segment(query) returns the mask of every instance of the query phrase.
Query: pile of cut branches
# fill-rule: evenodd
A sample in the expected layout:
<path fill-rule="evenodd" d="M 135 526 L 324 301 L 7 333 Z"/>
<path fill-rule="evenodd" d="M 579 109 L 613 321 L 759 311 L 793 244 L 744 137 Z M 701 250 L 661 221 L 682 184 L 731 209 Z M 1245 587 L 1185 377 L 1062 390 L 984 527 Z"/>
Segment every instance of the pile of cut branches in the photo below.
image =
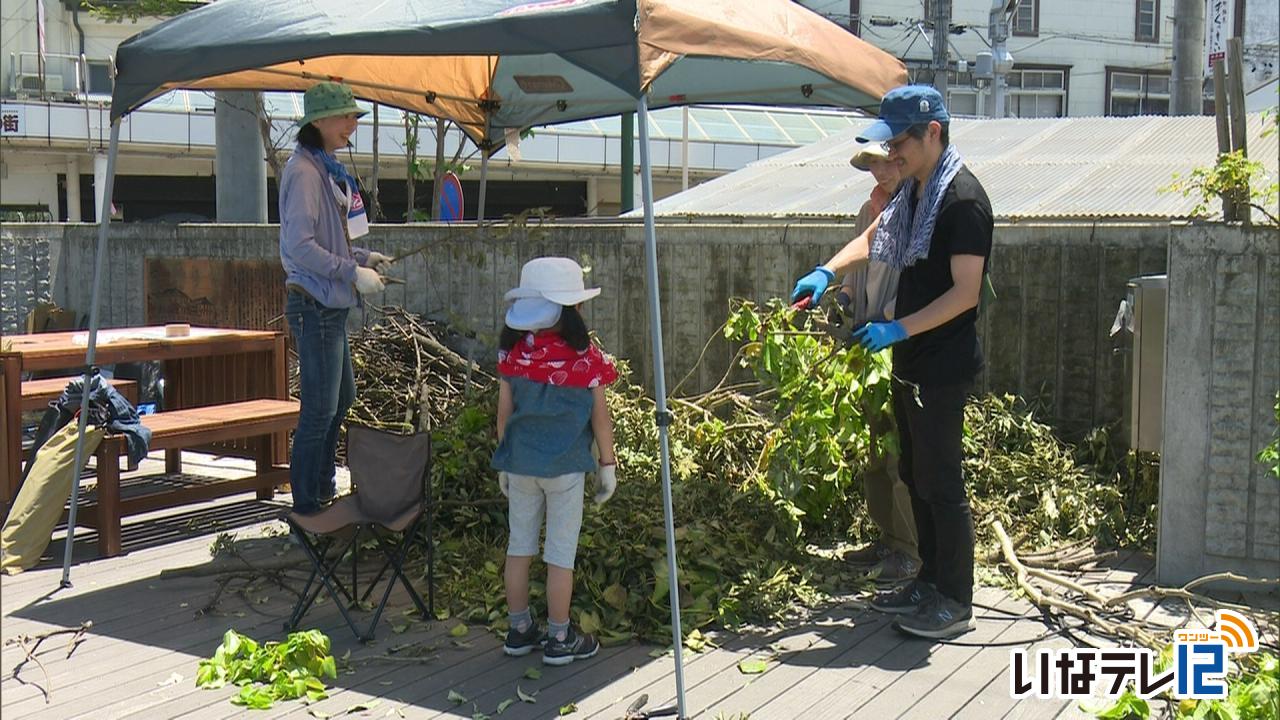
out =
<path fill-rule="evenodd" d="M 671 464 L 685 630 L 713 623 L 729 626 L 772 617 L 829 593 L 856 590 L 857 577 L 841 563 L 812 551 L 841 541 L 862 542 L 871 535 L 861 499 L 860 476 L 873 443 L 862 417 L 868 408 L 886 409 L 892 377 L 886 352 L 876 356 L 834 341 L 812 323 L 816 316 L 797 314 L 778 302 L 765 307 L 735 301 L 723 333 L 738 349 L 733 365 L 750 370 L 753 380 L 730 383 L 729 375 L 708 392 L 671 399 Z M 390 309 L 385 321 L 352 339 L 360 403 L 351 413 L 359 421 L 393 429 L 433 428 L 438 553 L 436 569 L 443 605 L 453 614 L 501 628 L 506 621 L 501 575 L 507 532 L 506 507 L 489 464 L 494 447 L 495 382 L 442 344 L 423 341 L 446 336 L 445 328 Z M 620 466 L 620 489 L 607 506 L 586 509 L 577 562 L 574 620 L 609 641 L 669 637 L 659 454 L 653 402 L 641 387 L 630 383 L 623 363 L 623 377 L 608 393 Z M 975 517 L 1003 519 L 1031 549 L 1109 533 L 1106 525 L 1125 521 L 1109 482 L 1076 463 L 1070 450 L 1013 397 L 988 397 L 972 404 L 966 416 Z M 535 607 L 543 602 L 544 587 L 533 585 Z"/>
<path fill-rule="evenodd" d="M 401 432 L 433 430 L 458 413 L 474 394 L 492 382 L 492 376 L 448 346 L 452 334 L 444 324 L 429 320 L 395 307 L 382 307 L 383 320 L 351 337 L 351 356 L 359 391 L 348 415 L 349 420 L 376 427 Z"/>

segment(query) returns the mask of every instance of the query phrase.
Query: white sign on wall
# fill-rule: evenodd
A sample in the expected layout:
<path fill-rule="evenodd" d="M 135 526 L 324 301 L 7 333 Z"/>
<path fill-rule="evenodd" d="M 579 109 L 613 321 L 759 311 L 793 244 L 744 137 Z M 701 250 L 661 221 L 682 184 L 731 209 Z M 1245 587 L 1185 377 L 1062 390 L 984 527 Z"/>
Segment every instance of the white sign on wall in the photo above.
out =
<path fill-rule="evenodd" d="M 1232 35 L 1234 28 L 1234 0 L 1208 0 L 1206 8 L 1205 25 L 1205 76 L 1211 75 L 1214 63 L 1220 60 L 1225 60 L 1225 55 L 1227 48 L 1227 41 Z"/>
<path fill-rule="evenodd" d="M 25 130 L 25 108 L 21 105 L 0 105 L 0 135 L 23 135 Z"/>

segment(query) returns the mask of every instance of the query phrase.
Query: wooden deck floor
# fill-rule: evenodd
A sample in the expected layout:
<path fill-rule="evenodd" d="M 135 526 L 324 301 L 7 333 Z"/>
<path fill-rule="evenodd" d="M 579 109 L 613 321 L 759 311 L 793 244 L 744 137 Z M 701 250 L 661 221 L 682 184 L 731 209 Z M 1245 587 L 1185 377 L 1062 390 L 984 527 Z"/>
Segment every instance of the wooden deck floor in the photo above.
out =
<path fill-rule="evenodd" d="M 73 588 L 59 591 L 61 540 L 50 545 L 50 561 L 21 575 L 0 579 L 4 639 L 94 622 L 86 640 L 66 659 L 66 635 L 46 641 L 38 657 L 44 668 L 28 661 L 14 674 L 25 653 L 7 644 L 0 659 L 0 712 L 6 720 L 46 718 L 60 720 L 122 718 L 323 718 L 378 701 L 371 710 L 350 713 L 358 717 L 471 718 L 479 712 L 497 718 L 497 706 L 521 692 L 536 693 L 536 703 L 515 702 L 501 715 L 502 720 L 559 717 L 560 708 L 573 702 L 578 709 L 568 717 L 613 720 L 641 693 L 649 695 L 651 708 L 674 700 L 674 660 L 641 643 L 603 649 L 598 657 L 562 668 L 542 667 L 536 655 L 518 660 L 502 656 L 498 638 L 476 625 L 461 639 L 449 634 L 456 621 L 411 624 L 401 632 L 409 599 L 398 590 L 371 646 L 357 644 L 330 602 L 313 609 L 303 626 L 324 630 L 333 640 L 335 657 L 350 651 L 350 666 L 332 685 L 331 698 L 307 707 L 299 702 L 280 703 L 268 711 L 248 711 L 229 704 L 234 689 L 200 690 L 193 685 L 198 660 L 210 656 L 229 626 L 260 640 L 280 638 L 293 596 L 271 587 L 221 600 L 218 613 L 198 615 L 217 588 L 211 577 L 159 577 L 162 570 L 209 563 L 212 533 L 235 530 L 240 538 L 263 537 L 251 543 L 263 557 L 287 558 L 299 552 L 279 535 L 278 506 L 244 496 L 133 520 L 125 526 L 125 556 L 81 562 L 73 568 Z M 1071 641 L 1047 630 L 1032 606 L 1003 589 L 983 588 L 977 593 L 977 629 L 952 644 L 935 644 L 903 637 L 854 597 L 786 626 L 744 634 L 717 633 L 715 649 L 684 655 L 688 715 L 711 720 L 748 714 L 752 720 L 867 718 L 1087 718 L 1074 701 L 1012 700 L 1007 690 L 1010 647 L 1066 646 Z M 1086 582 L 1129 587 L 1151 572 L 1150 557 L 1124 552 L 1114 564 L 1085 578 Z M 749 677 L 739 672 L 738 662 L 750 656 L 769 659 L 767 672 Z M 391 649 L 401 649 L 393 658 L 430 648 L 427 662 L 386 659 Z M 92 535 L 77 541 L 77 554 L 92 555 Z M 538 667 L 540 680 L 523 677 L 528 667 Z M 451 690 L 468 698 L 465 704 L 450 701 Z"/>

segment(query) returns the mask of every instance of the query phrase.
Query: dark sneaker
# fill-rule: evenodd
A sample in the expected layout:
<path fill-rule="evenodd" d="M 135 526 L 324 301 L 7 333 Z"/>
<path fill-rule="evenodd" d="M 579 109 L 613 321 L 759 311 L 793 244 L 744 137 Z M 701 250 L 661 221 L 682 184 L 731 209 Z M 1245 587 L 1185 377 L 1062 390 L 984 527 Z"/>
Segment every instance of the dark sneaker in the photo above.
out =
<path fill-rule="evenodd" d="M 933 600 L 925 605 L 918 613 L 900 617 L 895 622 L 895 627 L 902 632 L 921 637 L 935 639 L 947 639 L 956 637 L 974 629 L 972 606 L 963 604 L 937 593 Z"/>
<path fill-rule="evenodd" d="M 876 541 L 858 550 L 851 551 L 845 554 L 844 561 L 849 564 L 857 566 L 873 566 L 879 563 L 892 552 L 889 547 L 880 541 Z"/>
<path fill-rule="evenodd" d="M 567 632 L 564 640 L 558 640 L 548 636 L 543 653 L 543 664 L 558 666 L 568 665 L 575 660 L 586 659 L 595 655 L 600 650 L 600 644 L 592 635 L 584 633 L 579 635 L 571 626 Z"/>
<path fill-rule="evenodd" d="M 868 571 L 868 576 L 874 579 L 878 584 L 895 586 L 915 578 L 919 571 L 920 563 L 903 553 L 896 551 L 892 551 Z"/>
<path fill-rule="evenodd" d="M 884 613 L 906 615 L 915 613 L 931 601 L 938 594 L 933 586 L 925 581 L 914 580 L 905 586 L 896 590 L 877 594 L 870 604 L 873 609 Z"/>
<path fill-rule="evenodd" d="M 514 657 L 525 656 L 535 649 L 541 649 L 546 644 L 546 635 L 535 621 L 524 632 L 520 632 L 513 628 L 508 631 L 503 648 L 504 654 Z"/>

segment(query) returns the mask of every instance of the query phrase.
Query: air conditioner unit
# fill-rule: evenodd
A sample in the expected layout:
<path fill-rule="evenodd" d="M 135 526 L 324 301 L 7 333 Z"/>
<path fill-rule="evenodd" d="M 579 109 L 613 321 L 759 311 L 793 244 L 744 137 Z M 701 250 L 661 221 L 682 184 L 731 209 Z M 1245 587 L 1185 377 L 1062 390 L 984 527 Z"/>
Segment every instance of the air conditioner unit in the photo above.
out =
<path fill-rule="evenodd" d="M 25 96 L 39 95 L 41 91 L 41 77 L 36 74 L 21 74 L 16 76 L 15 93 L 19 93 Z M 45 93 L 61 93 L 63 89 L 63 79 L 61 75 L 45 75 L 43 85 Z"/>

